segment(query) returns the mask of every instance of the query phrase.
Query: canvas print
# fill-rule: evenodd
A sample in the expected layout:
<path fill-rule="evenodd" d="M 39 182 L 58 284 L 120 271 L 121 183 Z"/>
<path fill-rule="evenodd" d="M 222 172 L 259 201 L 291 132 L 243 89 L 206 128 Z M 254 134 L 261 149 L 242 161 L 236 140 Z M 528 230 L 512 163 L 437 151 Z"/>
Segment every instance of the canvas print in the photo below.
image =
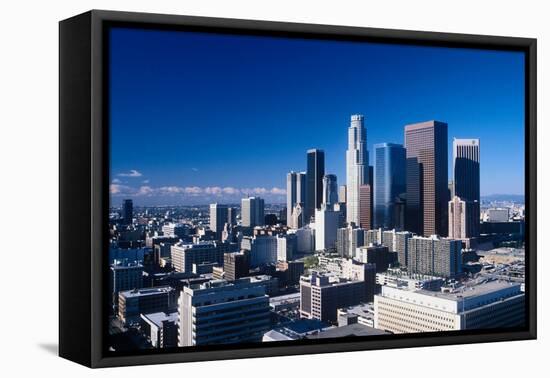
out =
<path fill-rule="evenodd" d="M 522 52 L 305 38 L 115 27 L 108 29 L 108 100 L 110 196 L 109 239 L 105 269 L 110 280 L 103 294 L 108 304 L 106 348 L 111 352 L 131 353 L 217 345 L 271 345 L 353 337 L 362 339 L 391 338 L 399 335 L 523 328 L 526 324 L 525 283 L 525 134 L 525 56 Z"/>

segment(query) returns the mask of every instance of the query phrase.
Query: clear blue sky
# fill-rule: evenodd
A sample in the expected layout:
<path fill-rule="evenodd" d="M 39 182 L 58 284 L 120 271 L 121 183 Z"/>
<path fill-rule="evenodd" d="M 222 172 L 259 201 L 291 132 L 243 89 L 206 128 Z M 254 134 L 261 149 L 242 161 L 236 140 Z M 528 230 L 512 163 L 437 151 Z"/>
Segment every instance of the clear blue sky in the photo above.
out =
<path fill-rule="evenodd" d="M 452 138 L 481 138 L 481 194 L 524 194 L 524 54 L 511 52 L 280 38 L 129 29 L 112 29 L 110 39 L 110 57 L 111 189 L 113 205 L 118 205 L 122 198 L 134 198 L 135 204 L 199 204 L 213 202 L 238 202 L 244 193 L 259 194 L 269 202 L 284 202 L 285 176 L 289 170 L 305 170 L 306 150 L 313 147 L 324 149 L 326 154 L 326 173 L 336 173 L 339 185 L 345 183 L 345 153 L 350 114 L 365 114 L 368 146 L 372 157 L 372 144 L 384 142 L 403 143 L 403 125 L 433 119 L 447 122 L 449 126 L 449 166 L 451 162 Z"/>

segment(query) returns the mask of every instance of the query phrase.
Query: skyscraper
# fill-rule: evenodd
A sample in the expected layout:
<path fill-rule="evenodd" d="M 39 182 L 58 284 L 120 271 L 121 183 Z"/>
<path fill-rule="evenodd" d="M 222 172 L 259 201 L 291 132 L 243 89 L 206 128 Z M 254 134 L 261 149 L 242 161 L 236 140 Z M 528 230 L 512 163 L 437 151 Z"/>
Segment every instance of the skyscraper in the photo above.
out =
<path fill-rule="evenodd" d="M 215 204 L 210 204 L 210 229 L 216 233 L 216 238 L 221 240 L 221 236 L 225 223 L 229 223 L 228 206 L 226 205 L 214 203 Z"/>
<path fill-rule="evenodd" d="M 264 224 L 264 200 L 259 197 L 250 197 L 241 199 L 241 219 L 243 227 L 251 227 L 260 226 Z"/>
<path fill-rule="evenodd" d="M 479 139 L 453 139 L 453 173 L 454 195 L 465 201 L 470 201 L 474 204 L 472 208 L 473 213 L 471 216 L 475 221 L 471 230 L 471 236 L 479 236 L 480 200 L 480 143 Z"/>
<path fill-rule="evenodd" d="M 399 196 L 406 192 L 406 173 L 405 169 L 406 165 L 406 150 L 401 144 L 384 143 L 374 145 L 375 151 L 375 156 L 374 193 L 374 228 L 380 227 L 390 229 L 394 228 L 400 223 L 396 216 L 396 204 L 400 201 Z"/>
<path fill-rule="evenodd" d="M 297 204 L 303 205 L 305 204 L 306 188 L 306 174 L 303 172 L 296 172 L 292 171 L 287 174 L 287 225 L 291 225 L 292 214 L 294 209 Z"/>
<path fill-rule="evenodd" d="M 338 202 L 338 190 L 337 179 L 336 175 L 332 174 L 328 174 L 323 177 L 323 197 L 322 201 L 326 206 L 331 207 Z"/>
<path fill-rule="evenodd" d="M 307 151 L 307 162 L 306 185 L 305 212 L 305 222 L 306 224 L 310 222 L 310 218 L 315 215 L 315 209 L 319 209 L 321 207 L 322 199 L 322 191 L 323 185 L 322 180 L 325 173 L 325 156 L 323 150 L 315 149 L 311 149 Z"/>
<path fill-rule="evenodd" d="M 448 205 L 449 227 L 448 237 L 455 239 L 467 239 L 475 236 L 479 229 L 479 203 L 476 201 L 466 201 L 455 195 Z"/>
<path fill-rule="evenodd" d="M 372 229 L 372 203 L 373 195 L 371 185 L 361 185 L 359 188 L 359 221 L 358 226 L 366 230 Z"/>
<path fill-rule="evenodd" d="M 447 134 L 447 124 L 439 121 L 429 121 L 405 126 L 406 168 L 406 230 L 427 236 L 435 234 L 446 236 L 447 232 L 448 181 Z"/>
<path fill-rule="evenodd" d="M 132 224 L 133 218 L 133 201 L 130 199 L 125 199 L 124 201 L 123 199 L 122 210 L 122 214 L 123 224 L 128 225 Z"/>
<path fill-rule="evenodd" d="M 351 115 L 351 123 L 348 129 L 348 148 L 346 152 L 346 183 L 347 191 L 346 200 L 347 222 L 350 223 L 360 224 L 360 215 L 359 190 L 360 186 L 370 184 L 368 174 L 368 166 L 369 166 L 366 136 L 366 130 L 364 126 L 364 119 L 363 115 Z"/>
<path fill-rule="evenodd" d="M 461 272 L 461 254 L 462 244 L 460 240 L 441 238 L 434 235 L 430 237 L 419 237 L 415 236 L 407 240 L 408 257 L 407 262 L 407 269 L 409 273 L 416 273 L 433 275 L 445 277 L 453 277 Z"/>
<path fill-rule="evenodd" d="M 347 188 L 346 185 L 340 185 L 339 187 L 338 198 L 338 202 L 341 203 L 346 203 L 347 192 Z"/>
<path fill-rule="evenodd" d="M 328 250 L 336 248 L 337 233 L 339 222 L 339 212 L 324 206 L 319 210 L 318 208 L 315 212 L 315 250 Z"/>

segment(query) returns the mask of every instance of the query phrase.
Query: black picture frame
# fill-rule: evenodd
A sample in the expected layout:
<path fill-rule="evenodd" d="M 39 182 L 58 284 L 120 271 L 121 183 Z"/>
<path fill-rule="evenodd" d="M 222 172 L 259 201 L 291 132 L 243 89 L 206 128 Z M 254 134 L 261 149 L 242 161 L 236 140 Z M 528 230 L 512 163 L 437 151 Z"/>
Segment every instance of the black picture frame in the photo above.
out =
<path fill-rule="evenodd" d="M 59 194 L 59 356 L 90 367 L 103 367 L 305 354 L 519 340 L 536 338 L 536 76 L 536 39 L 320 25 L 152 14 L 93 10 L 60 22 L 59 81 L 59 125 L 60 129 Z M 504 329 L 373 336 L 322 340 L 311 340 L 271 343 L 226 345 L 164 351 L 137 352 L 131 355 L 112 355 L 104 349 L 106 309 L 105 297 L 106 271 L 103 252 L 108 242 L 107 227 L 109 201 L 108 108 L 107 93 L 108 73 L 105 69 L 107 60 L 106 48 L 108 43 L 105 31 L 111 25 L 174 30 L 199 30 L 224 33 L 265 35 L 338 40 L 349 40 L 436 46 L 521 51 L 525 53 L 525 113 L 526 241 L 526 266 L 528 270 L 525 285 L 527 312 L 526 327 L 519 329 Z"/>

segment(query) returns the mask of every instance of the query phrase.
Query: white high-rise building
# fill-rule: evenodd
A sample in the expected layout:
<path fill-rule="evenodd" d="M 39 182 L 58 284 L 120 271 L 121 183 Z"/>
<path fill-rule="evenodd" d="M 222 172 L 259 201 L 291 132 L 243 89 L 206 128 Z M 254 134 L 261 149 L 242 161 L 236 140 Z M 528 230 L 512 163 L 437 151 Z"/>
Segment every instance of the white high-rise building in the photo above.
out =
<path fill-rule="evenodd" d="M 297 205 L 304 206 L 305 202 L 306 184 L 306 176 L 305 172 L 292 172 L 287 173 L 287 225 L 292 227 L 292 218 L 294 210 Z"/>
<path fill-rule="evenodd" d="M 315 250 L 323 250 L 336 248 L 337 234 L 340 213 L 323 205 L 323 208 L 315 210 L 315 221 L 314 225 L 315 229 Z"/>
<path fill-rule="evenodd" d="M 346 186 L 347 190 L 346 199 L 346 219 L 348 223 L 354 222 L 356 226 L 360 224 L 360 203 L 359 188 L 363 185 L 369 184 L 369 161 L 368 157 L 366 131 L 364 124 L 364 115 L 351 115 L 351 123 L 348 132 L 348 148 L 346 152 L 346 172 L 347 178 Z"/>

